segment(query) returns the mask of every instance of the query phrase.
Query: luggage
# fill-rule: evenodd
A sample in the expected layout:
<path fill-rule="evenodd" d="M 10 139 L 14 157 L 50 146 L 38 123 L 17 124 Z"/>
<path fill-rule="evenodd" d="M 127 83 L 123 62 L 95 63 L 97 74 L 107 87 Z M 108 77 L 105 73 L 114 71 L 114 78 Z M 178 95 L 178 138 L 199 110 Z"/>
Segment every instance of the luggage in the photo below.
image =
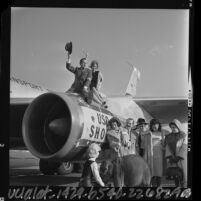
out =
<path fill-rule="evenodd" d="M 178 186 L 182 186 L 184 175 L 182 168 L 179 167 L 177 163 L 174 164 L 177 165 L 173 167 L 169 167 L 166 169 L 166 173 L 165 176 L 166 174 L 166 179 L 169 180 L 173 180 L 175 181 L 175 185 Z"/>
<path fill-rule="evenodd" d="M 183 177 L 183 171 L 180 167 L 176 166 L 178 167 L 171 167 L 167 168 L 166 173 L 166 178 L 172 180 L 174 180 L 176 178 L 180 178 L 182 181 Z"/>

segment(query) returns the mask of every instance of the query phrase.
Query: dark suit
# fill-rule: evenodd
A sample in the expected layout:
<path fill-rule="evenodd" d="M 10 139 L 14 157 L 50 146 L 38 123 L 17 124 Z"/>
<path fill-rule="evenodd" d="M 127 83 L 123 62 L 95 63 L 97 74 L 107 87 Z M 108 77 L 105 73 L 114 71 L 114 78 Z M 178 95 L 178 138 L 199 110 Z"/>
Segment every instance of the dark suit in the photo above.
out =
<path fill-rule="evenodd" d="M 91 69 L 90 69 L 86 67 L 85 68 L 79 67 L 74 67 L 70 65 L 72 64 L 68 63 L 67 62 L 66 67 L 66 68 L 71 72 L 75 74 L 75 79 L 72 85 L 68 91 L 69 92 L 74 92 L 84 95 L 85 98 L 86 96 L 86 94 L 83 94 L 83 87 L 86 86 L 87 86 L 87 87 L 89 91 L 89 87 L 91 83 L 92 77 L 92 73 Z"/>

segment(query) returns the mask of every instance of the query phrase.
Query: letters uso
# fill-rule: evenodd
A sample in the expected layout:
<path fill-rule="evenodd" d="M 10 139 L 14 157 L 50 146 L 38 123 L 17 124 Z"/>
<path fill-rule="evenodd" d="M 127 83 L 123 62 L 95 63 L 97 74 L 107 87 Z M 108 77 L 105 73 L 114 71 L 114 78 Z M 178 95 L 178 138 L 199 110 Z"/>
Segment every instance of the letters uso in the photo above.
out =
<path fill-rule="evenodd" d="M 97 123 L 93 123 L 90 128 L 90 132 L 89 137 L 91 138 L 103 140 L 105 138 L 106 132 L 107 126 L 106 128 L 107 124 L 108 120 L 109 120 L 108 116 L 105 115 L 101 113 L 97 113 L 96 120 L 95 122 Z"/>

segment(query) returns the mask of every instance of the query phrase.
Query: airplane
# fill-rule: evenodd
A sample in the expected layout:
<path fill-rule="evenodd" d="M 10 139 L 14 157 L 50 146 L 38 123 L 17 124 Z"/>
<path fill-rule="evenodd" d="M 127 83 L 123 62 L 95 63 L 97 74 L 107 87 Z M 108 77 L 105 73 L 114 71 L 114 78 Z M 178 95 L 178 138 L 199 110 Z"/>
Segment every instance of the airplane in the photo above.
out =
<path fill-rule="evenodd" d="M 10 123 L 11 127 L 10 136 L 10 149 L 17 149 L 23 147 L 29 150 L 33 156 L 39 159 L 39 167 L 41 172 L 46 175 L 58 173 L 59 174 L 66 174 L 72 172 L 74 163 L 82 161 L 85 157 L 85 153 L 88 146 L 91 142 L 96 142 L 102 145 L 105 141 L 107 130 L 107 121 L 114 116 L 118 117 L 124 125 L 127 118 L 132 117 L 136 123 L 138 118 L 144 118 L 148 122 L 153 118 L 159 119 L 164 127 L 168 129 L 168 125 L 171 120 L 175 118 L 179 119 L 185 128 L 184 130 L 187 134 L 188 112 L 188 97 L 164 98 L 142 98 L 136 97 L 136 85 L 140 78 L 140 74 L 136 67 L 132 66 L 133 70 L 124 96 L 119 96 L 107 97 L 107 102 L 108 108 L 98 107 L 92 104 L 88 105 L 79 94 L 73 93 L 69 93 L 55 92 L 14 77 L 10 78 L 11 87 L 10 96 Z"/>

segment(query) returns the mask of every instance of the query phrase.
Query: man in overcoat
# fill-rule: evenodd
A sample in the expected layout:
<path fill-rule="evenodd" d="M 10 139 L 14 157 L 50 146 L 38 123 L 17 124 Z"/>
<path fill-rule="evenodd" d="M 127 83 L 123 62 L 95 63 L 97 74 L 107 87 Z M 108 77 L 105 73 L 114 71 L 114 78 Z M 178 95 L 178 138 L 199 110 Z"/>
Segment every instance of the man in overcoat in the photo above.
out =
<path fill-rule="evenodd" d="M 66 92 L 75 92 L 79 94 L 83 97 L 86 102 L 87 100 L 88 95 L 90 88 L 89 90 L 90 83 L 91 85 L 92 75 L 92 71 L 91 69 L 87 67 L 87 59 L 85 58 L 80 59 L 80 67 L 75 67 L 71 65 L 71 62 L 70 55 L 68 52 L 68 57 L 66 65 L 66 68 L 71 72 L 75 74 L 75 79 L 72 85 L 68 91 Z"/>

